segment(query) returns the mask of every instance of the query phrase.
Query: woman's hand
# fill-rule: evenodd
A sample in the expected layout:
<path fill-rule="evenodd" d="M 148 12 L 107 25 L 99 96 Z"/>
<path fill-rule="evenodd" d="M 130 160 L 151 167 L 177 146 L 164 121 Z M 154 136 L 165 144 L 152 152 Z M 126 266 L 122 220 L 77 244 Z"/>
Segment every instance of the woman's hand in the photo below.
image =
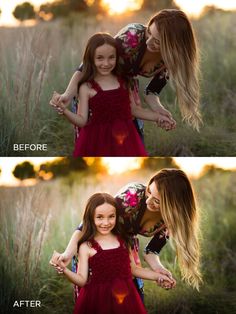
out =
<path fill-rule="evenodd" d="M 171 272 L 166 269 L 162 267 L 159 267 L 154 271 L 157 272 L 159 276 L 158 275 L 158 280 L 156 281 L 159 286 L 166 289 L 171 289 L 175 287 L 176 285 L 176 281 L 172 276 Z"/>
<path fill-rule="evenodd" d="M 170 118 L 166 116 L 160 115 L 157 121 L 157 125 L 163 129 L 167 131 L 175 129 L 176 125 L 176 122 L 172 117 Z"/>
<path fill-rule="evenodd" d="M 65 93 L 64 94 L 60 94 L 55 91 L 54 92 L 52 98 L 49 103 L 59 114 L 63 114 L 64 110 L 67 108 L 71 101 L 70 97 Z"/>
<path fill-rule="evenodd" d="M 70 262 L 71 258 L 69 257 L 64 253 L 59 253 L 56 251 L 55 250 L 49 262 L 49 264 L 53 266 L 57 271 L 63 271 L 63 270 Z"/>

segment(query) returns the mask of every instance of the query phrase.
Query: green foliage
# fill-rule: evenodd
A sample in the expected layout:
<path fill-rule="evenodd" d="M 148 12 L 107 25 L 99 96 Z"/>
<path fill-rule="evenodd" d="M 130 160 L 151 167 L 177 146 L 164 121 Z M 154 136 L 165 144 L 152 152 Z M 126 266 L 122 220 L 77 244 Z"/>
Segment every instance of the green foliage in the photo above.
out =
<path fill-rule="evenodd" d="M 34 169 L 34 165 L 27 161 L 26 161 L 22 163 L 17 165 L 16 166 L 12 172 L 14 176 L 18 179 L 23 180 L 30 178 L 34 178 L 36 173 Z"/>
<path fill-rule="evenodd" d="M 179 168 L 176 164 L 173 158 L 169 157 L 164 158 L 154 157 L 148 157 L 150 158 L 145 158 L 143 162 L 142 167 L 144 169 L 148 169 L 156 171 L 160 170 L 164 168 Z"/>
<path fill-rule="evenodd" d="M 88 166 L 83 158 L 72 158 L 66 157 L 68 158 L 61 158 L 51 162 L 47 162 L 43 164 L 40 165 L 39 174 L 40 176 L 40 172 L 47 173 L 52 173 L 54 179 L 55 178 L 62 176 L 67 176 L 70 172 L 75 171 L 83 171 L 87 170 Z M 42 178 L 43 180 L 43 175 Z"/>
<path fill-rule="evenodd" d="M 35 13 L 34 8 L 32 4 L 28 2 L 25 2 L 21 4 L 16 6 L 12 14 L 13 14 L 15 18 L 21 21 L 27 20 L 30 19 L 34 19 L 35 17 Z"/>

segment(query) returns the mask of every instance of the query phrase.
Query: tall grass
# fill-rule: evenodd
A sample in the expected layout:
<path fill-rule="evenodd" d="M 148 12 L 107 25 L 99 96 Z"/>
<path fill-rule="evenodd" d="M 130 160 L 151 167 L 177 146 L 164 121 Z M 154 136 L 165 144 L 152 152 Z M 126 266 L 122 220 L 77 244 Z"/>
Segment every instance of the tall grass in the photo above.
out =
<path fill-rule="evenodd" d="M 112 17 L 104 19 L 100 16 L 88 17 L 81 15 L 72 16 L 68 19 L 55 22 L 43 23 L 31 28 L 20 28 L 14 29 L 0 28 L 1 41 L 0 46 L 0 66 L 1 70 L 0 101 L 1 124 L 0 133 L 0 155 L 5 156 L 34 155 L 63 156 L 72 154 L 73 146 L 73 128 L 62 116 L 58 116 L 48 104 L 54 90 L 62 93 L 67 85 L 72 74 L 81 61 L 83 50 L 89 37 L 96 31 L 107 31 L 113 35 L 126 24 L 130 22 L 137 22 L 146 23 L 151 13 L 143 12 L 124 17 Z M 201 51 L 202 87 L 201 107 L 203 115 L 204 125 L 199 134 L 182 123 L 178 108 L 175 104 L 175 96 L 169 87 L 165 88 L 161 94 L 161 99 L 163 103 L 173 114 L 177 122 L 177 130 L 166 132 L 156 127 L 155 123 L 146 123 L 145 132 L 145 142 L 150 155 L 171 156 L 234 156 L 236 151 L 234 118 L 236 113 L 235 100 L 236 66 L 234 58 L 235 45 L 235 13 L 231 13 L 210 15 L 194 22 Z M 48 152 L 25 152 L 13 151 L 13 143 L 46 143 L 48 147 Z M 142 90 L 147 80 L 141 79 L 141 88 Z"/>
<path fill-rule="evenodd" d="M 89 196 L 96 192 L 105 191 L 114 195 L 123 185 L 133 181 L 145 182 L 152 174 L 147 171 L 138 171 L 128 175 L 112 176 L 83 176 L 76 174 L 62 180 L 41 183 L 34 187 L 0 188 L 0 235 L 1 239 L 0 264 L 1 281 L 0 306 L 2 313 L 13 313 L 12 305 L 15 300 L 40 300 L 42 304 L 40 313 L 72 313 L 73 305 L 72 287 L 64 278 L 60 278 L 48 264 L 50 258 L 54 249 L 62 252 L 65 248 L 73 231 L 80 221 L 85 204 Z M 235 210 L 236 202 L 236 173 L 230 172 L 216 172 L 193 182 L 201 212 L 202 246 L 202 268 L 204 283 L 198 293 L 181 282 L 180 272 L 176 263 L 174 253 L 168 243 L 161 253 L 161 261 L 173 274 L 177 281 L 177 287 L 173 290 L 165 291 L 152 282 L 145 282 L 145 302 L 149 313 L 182 313 L 205 313 L 210 314 L 223 313 L 234 313 L 236 309 L 235 273 L 236 269 L 236 237 L 235 228 L 236 214 Z M 36 308 L 23 308 L 22 312 L 34 313 L 40 310 Z M 140 237 L 142 249 L 149 239 Z"/>

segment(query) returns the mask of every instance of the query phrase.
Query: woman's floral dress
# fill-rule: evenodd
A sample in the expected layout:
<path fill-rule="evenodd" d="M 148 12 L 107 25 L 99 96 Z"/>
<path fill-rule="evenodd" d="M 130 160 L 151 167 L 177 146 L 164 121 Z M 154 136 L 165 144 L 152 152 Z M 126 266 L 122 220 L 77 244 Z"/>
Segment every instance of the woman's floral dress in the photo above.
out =
<path fill-rule="evenodd" d="M 168 79 L 167 70 L 165 66 L 163 61 L 159 63 L 158 62 L 151 72 L 143 72 L 141 69 L 141 62 L 147 47 L 146 44 L 146 35 L 145 37 L 147 27 L 142 24 L 136 23 L 132 23 L 121 29 L 115 37 L 118 45 L 119 57 L 119 64 L 121 68 L 125 75 L 132 79 L 139 75 L 152 78 L 151 80 L 145 89 L 145 93 L 148 94 L 152 93 L 158 96 L 162 89 L 166 84 Z M 137 83 L 137 80 L 134 81 Z"/>
<path fill-rule="evenodd" d="M 146 246 L 144 250 L 146 254 L 150 253 L 159 254 L 163 246 L 165 245 L 168 238 L 168 231 L 163 221 L 161 221 L 155 225 L 150 228 L 149 230 L 143 229 L 140 225 L 143 215 L 146 209 L 146 199 L 145 192 L 147 187 L 142 184 L 137 183 L 133 183 L 128 185 L 123 188 L 117 193 L 116 198 L 119 208 L 119 222 L 124 226 L 124 230 L 129 234 L 132 239 L 132 252 L 136 265 L 141 265 L 138 252 L 139 252 L 139 242 L 137 236 L 138 234 L 147 237 L 153 237 Z M 139 278 L 135 278 L 135 283 L 140 295 L 143 299 L 143 281 Z"/>

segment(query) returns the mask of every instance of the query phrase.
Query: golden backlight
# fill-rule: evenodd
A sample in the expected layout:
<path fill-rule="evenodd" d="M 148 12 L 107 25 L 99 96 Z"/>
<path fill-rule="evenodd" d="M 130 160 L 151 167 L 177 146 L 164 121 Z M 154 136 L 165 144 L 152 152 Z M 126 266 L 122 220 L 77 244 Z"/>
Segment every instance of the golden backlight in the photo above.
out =
<path fill-rule="evenodd" d="M 103 164 L 105 165 L 108 170 L 108 173 L 111 174 L 117 174 L 132 170 L 139 169 L 143 160 L 143 158 L 131 157 L 103 157 L 102 160 Z"/>
<path fill-rule="evenodd" d="M 120 14 L 130 10 L 138 10 L 140 9 L 143 2 L 143 0 L 103 0 L 103 3 L 105 7 L 107 7 L 109 14 Z"/>

